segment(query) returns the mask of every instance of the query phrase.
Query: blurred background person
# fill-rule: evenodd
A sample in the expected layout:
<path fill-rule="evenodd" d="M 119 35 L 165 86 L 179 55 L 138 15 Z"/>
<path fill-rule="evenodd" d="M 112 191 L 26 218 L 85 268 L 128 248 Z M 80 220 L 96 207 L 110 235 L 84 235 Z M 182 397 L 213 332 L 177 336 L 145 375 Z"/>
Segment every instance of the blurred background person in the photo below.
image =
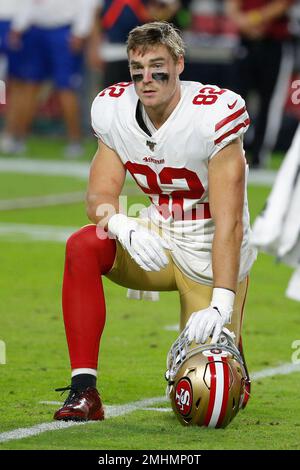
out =
<path fill-rule="evenodd" d="M 189 20 L 183 35 L 187 47 L 186 62 L 186 66 L 182 77 L 187 80 L 193 80 L 208 84 L 215 84 L 223 88 L 232 88 L 232 61 L 233 51 L 237 41 L 236 31 L 232 26 L 231 22 L 225 13 L 224 4 L 224 0 L 192 0 L 189 4 Z"/>
<path fill-rule="evenodd" d="M 11 23 L 17 8 L 17 0 L 0 0 L 0 57 L 1 55 L 0 75 L 1 79 L 5 79 L 7 75 L 11 75 L 11 70 L 9 40 L 9 34 Z"/>
<path fill-rule="evenodd" d="M 236 27 L 240 37 L 240 43 L 237 49 L 233 71 L 236 82 L 234 89 L 246 99 L 252 120 L 253 133 L 250 142 L 246 141 L 246 147 L 250 154 L 253 168 L 257 168 L 265 165 L 275 145 L 280 127 L 284 107 L 294 63 L 294 51 L 291 34 L 289 30 L 289 23 L 288 12 L 294 1 L 290 0 L 225 0 L 227 13 Z M 253 95 L 249 97 L 250 92 L 255 92 L 255 101 Z"/>
<path fill-rule="evenodd" d="M 149 7 L 149 11 L 152 22 L 153 20 L 160 21 L 167 21 L 171 23 L 179 29 L 183 30 L 188 26 L 190 18 L 189 8 L 192 0 L 148 0 Z"/>
<path fill-rule="evenodd" d="M 128 66 L 128 62 L 126 50 L 126 42 L 129 31 L 135 27 L 149 21 L 157 20 L 161 20 L 173 22 L 180 27 L 180 18 L 179 13 L 182 9 L 184 2 L 176 0 L 98 0 L 98 15 L 95 20 L 93 31 L 89 44 L 89 63 L 93 69 L 102 71 L 101 87 L 104 88 L 112 84 L 122 81 L 131 81 Z"/>
<path fill-rule="evenodd" d="M 17 139 L 11 140 L 10 135 L 18 125 L 18 117 L 17 106 L 19 101 L 22 97 L 22 93 L 21 86 L 22 82 L 20 78 L 21 74 L 23 56 L 22 45 L 19 40 L 19 34 L 27 21 L 28 10 L 25 6 L 26 0 L 24 0 L 22 15 L 19 14 L 19 8 L 22 0 L 0 0 L 0 79 L 5 80 L 7 97 L 6 102 L 8 106 L 2 108 L 1 111 L 5 112 L 5 127 L 1 141 L 1 150 L 8 153 L 12 151 L 17 153 L 23 149 L 22 144 Z M 18 31 L 18 33 L 13 33 L 12 31 Z"/>
<path fill-rule="evenodd" d="M 97 0 L 66 0 L 62 2 L 58 0 L 23 0 L 18 7 L 18 16 L 17 27 L 12 23 L 10 33 L 10 40 L 16 50 L 18 49 L 22 56 L 22 63 L 18 73 L 22 83 L 22 92 L 18 94 L 18 98 L 11 101 L 9 107 L 12 113 L 16 118 L 10 125 L 6 124 L 2 141 L 2 151 L 14 153 L 16 143 L 25 150 L 25 141 L 27 137 L 36 112 L 41 84 L 50 79 L 57 90 L 68 137 L 68 144 L 65 151 L 65 157 L 76 158 L 83 153 L 81 141 L 82 136 L 78 95 L 82 79 L 83 55 L 86 40 L 91 32 L 93 23 Z M 8 143 L 12 143 L 10 149 Z"/>
<path fill-rule="evenodd" d="M 146 5 L 147 2 L 143 0 L 132 1 L 122 0 L 102 0 L 95 21 L 93 31 L 91 38 L 94 64 L 96 68 L 101 68 L 102 74 L 102 82 L 100 87 L 104 88 L 114 83 L 121 81 L 130 81 L 127 59 L 125 43 L 128 33 L 132 28 L 149 20 L 149 14 Z"/>

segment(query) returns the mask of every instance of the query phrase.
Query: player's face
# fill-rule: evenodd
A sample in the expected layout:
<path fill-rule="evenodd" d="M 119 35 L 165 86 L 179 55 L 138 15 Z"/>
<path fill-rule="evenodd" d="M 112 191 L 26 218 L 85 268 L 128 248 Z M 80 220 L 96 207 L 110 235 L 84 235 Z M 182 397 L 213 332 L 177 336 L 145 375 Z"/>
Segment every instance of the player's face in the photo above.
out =
<path fill-rule="evenodd" d="M 161 45 L 147 50 L 143 55 L 141 50 L 129 51 L 129 63 L 131 76 L 134 83 L 136 92 L 144 106 L 155 109 L 168 104 L 174 97 L 179 88 L 179 76 L 183 69 L 183 57 L 180 57 L 176 64 L 173 58 L 168 50 L 165 46 Z"/>

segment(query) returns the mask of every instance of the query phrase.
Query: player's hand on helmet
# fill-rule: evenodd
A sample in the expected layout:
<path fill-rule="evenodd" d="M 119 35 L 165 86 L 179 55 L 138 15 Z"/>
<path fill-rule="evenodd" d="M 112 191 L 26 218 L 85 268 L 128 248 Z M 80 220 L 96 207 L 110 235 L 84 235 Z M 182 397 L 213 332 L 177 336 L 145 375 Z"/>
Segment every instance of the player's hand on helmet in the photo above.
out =
<path fill-rule="evenodd" d="M 206 343 L 211 335 L 212 338 L 211 343 L 214 344 L 218 341 L 223 328 L 225 324 L 230 323 L 235 296 L 234 292 L 230 290 L 221 288 L 214 288 L 213 291 L 212 301 L 209 307 L 193 313 L 187 323 L 186 328 L 186 334 L 190 342 L 194 341 L 197 343 Z"/>
<path fill-rule="evenodd" d="M 115 235 L 123 247 L 128 251 L 130 255 L 139 266 L 146 271 L 159 271 L 167 266 L 169 260 L 165 253 L 164 249 L 170 249 L 169 244 L 153 231 L 150 231 L 143 227 L 134 220 L 122 214 L 116 214 L 111 217 L 108 223 L 108 229 L 111 234 Z"/>

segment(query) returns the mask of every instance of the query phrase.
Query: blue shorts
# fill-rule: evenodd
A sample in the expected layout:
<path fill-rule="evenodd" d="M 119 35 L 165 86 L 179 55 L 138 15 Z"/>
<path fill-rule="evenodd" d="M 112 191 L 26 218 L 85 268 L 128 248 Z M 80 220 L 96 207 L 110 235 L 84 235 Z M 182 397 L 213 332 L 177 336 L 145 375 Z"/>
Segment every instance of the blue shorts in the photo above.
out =
<path fill-rule="evenodd" d="M 69 26 L 49 29 L 33 27 L 23 35 L 22 62 L 18 76 L 25 81 L 36 82 L 41 82 L 49 79 L 53 81 L 57 89 L 76 89 L 81 85 L 82 77 L 82 72 L 83 56 L 82 52 L 74 54 L 70 47 L 69 42 L 71 27 Z"/>
<path fill-rule="evenodd" d="M 20 69 L 22 65 L 21 62 L 22 57 L 21 56 L 20 51 L 14 51 L 10 49 L 8 42 L 8 36 L 10 29 L 10 21 L 0 21 L 0 54 L 6 56 L 7 60 L 7 75 L 14 77 L 18 77 L 19 75 Z"/>
<path fill-rule="evenodd" d="M 0 54 L 7 54 L 8 50 L 8 43 L 7 41 L 8 35 L 10 28 L 10 22 L 8 21 L 2 21 L 1 19 L 0 24 Z"/>

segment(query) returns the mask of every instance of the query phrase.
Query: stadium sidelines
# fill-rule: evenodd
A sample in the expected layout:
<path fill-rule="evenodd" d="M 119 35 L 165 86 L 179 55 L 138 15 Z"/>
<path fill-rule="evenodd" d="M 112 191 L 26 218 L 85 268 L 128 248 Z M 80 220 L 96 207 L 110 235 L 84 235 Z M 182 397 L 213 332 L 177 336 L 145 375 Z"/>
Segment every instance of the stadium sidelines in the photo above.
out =
<path fill-rule="evenodd" d="M 20 428 L 0 434 L 0 443 L 14 440 L 18 440 L 39 435 L 45 432 L 64 429 L 75 426 L 79 426 L 98 423 L 90 421 L 88 422 L 79 423 L 73 422 L 53 422 L 43 423 L 27 428 Z M 138 401 L 120 405 L 112 406 L 105 406 L 106 419 L 109 419 L 125 415 L 138 410 L 158 411 L 156 410 L 158 409 L 148 408 L 155 404 L 166 402 L 166 397 L 155 397 Z M 300 372 L 300 365 L 298 364 L 287 363 L 277 367 L 265 369 L 252 374 L 251 377 L 252 381 L 259 380 L 264 378 L 271 377 L 278 375 L 286 375 L 295 372 Z"/>
<path fill-rule="evenodd" d="M 87 180 L 89 173 L 90 162 L 70 162 L 60 161 L 42 160 L 26 158 L 0 157 L 0 172 L 8 172 L 26 174 L 36 174 L 45 175 L 78 177 L 76 178 Z M 248 183 L 256 185 L 260 185 L 273 186 L 277 172 L 272 170 L 256 169 L 251 169 L 248 176 Z M 131 176 L 127 175 L 130 180 Z"/>
<path fill-rule="evenodd" d="M 10 157 L 8 158 L 0 157 L 0 173 L 3 172 L 8 173 L 35 174 L 51 176 L 63 176 L 78 177 L 76 178 L 87 180 L 89 173 L 89 163 L 85 162 L 71 162 L 47 160 L 42 160 L 26 158 L 20 158 Z"/>
<path fill-rule="evenodd" d="M 52 206 L 80 203 L 85 200 L 85 192 L 81 191 L 76 192 L 59 194 L 52 194 L 43 196 L 25 197 L 10 199 L 0 200 L 0 211 L 5 211 L 21 209 L 36 208 Z"/>
<path fill-rule="evenodd" d="M 64 243 L 67 239 L 73 233 L 79 229 L 79 227 L 62 227 L 47 225 L 29 224 L 7 223 L 0 223 L 0 239 L 6 239 L 10 241 L 45 241 L 60 242 Z"/>

